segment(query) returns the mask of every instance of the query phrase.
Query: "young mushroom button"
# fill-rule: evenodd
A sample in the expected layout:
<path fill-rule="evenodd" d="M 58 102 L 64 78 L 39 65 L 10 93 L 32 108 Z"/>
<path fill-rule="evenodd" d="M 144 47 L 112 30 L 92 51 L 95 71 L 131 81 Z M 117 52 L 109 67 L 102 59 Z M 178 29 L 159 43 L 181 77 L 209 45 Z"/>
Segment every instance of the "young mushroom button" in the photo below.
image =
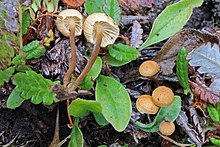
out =
<path fill-rule="evenodd" d="M 71 9 L 67 9 L 60 12 L 59 15 L 63 17 L 61 18 L 63 19 L 57 18 L 56 23 L 57 29 L 65 36 L 70 38 L 71 54 L 72 56 L 70 61 L 69 68 L 66 74 L 65 74 L 63 82 L 65 87 L 68 83 L 69 83 L 71 75 L 74 71 L 76 63 L 76 53 L 75 40 L 75 36 L 78 36 L 82 34 L 82 31 L 83 17 L 80 12 L 76 11 L 78 10 Z"/>
<path fill-rule="evenodd" d="M 82 72 L 73 84 L 71 88 L 68 90 L 72 91 L 76 89 L 80 83 L 85 77 L 87 73 L 88 73 L 95 61 L 98 55 L 100 48 L 101 47 L 105 47 L 110 44 L 114 44 L 115 41 L 119 35 L 119 28 L 114 22 L 112 18 L 103 13 L 93 13 L 87 17 L 84 23 L 84 27 L 83 28 L 85 37 L 90 43 L 94 44 L 94 48 L 91 56 L 87 64 Z"/>
<path fill-rule="evenodd" d="M 152 96 L 148 95 L 142 95 L 137 99 L 136 103 L 136 107 L 139 112 L 149 114 L 156 114 L 158 112 L 159 108 L 159 107 L 154 104 L 152 100 Z"/>

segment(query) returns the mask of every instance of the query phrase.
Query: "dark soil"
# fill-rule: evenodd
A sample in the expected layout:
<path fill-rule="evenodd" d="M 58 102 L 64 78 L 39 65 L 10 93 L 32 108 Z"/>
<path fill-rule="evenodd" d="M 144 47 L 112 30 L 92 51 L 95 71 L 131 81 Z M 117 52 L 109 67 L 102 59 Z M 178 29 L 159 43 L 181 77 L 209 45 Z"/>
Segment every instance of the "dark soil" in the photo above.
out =
<path fill-rule="evenodd" d="M 5 103 L 11 90 L 11 85 L 7 84 L 0 88 L 0 100 L 1 104 L 0 113 L 0 146 L 11 142 L 11 145 L 18 147 L 22 146 L 29 147 L 45 147 L 49 145 L 52 140 L 54 131 L 55 124 L 56 110 L 54 106 L 48 108 L 42 105 L 34 105 L 27 101 L 20 107 L 14 110 L 10 110 L 5 107 Z M 165 141 L 156 134 L 150 134 L 139 131 L 131 125 L 129 125 L 125 132 L 120 133 L 116 132 L 112 126 L 108 125 L 104 127 L 99 126 L 94 120 L 92 115 L 86 118 L 87 119 L 80 120 L 80 124 L 84 137 L 87 146 L 95 147 L 102 144 L 111 145 L 115 143 L 122 145 L 126 144 L 130 147 L 155 146 L 170 146 L 170 144 Z M 151 80 L 140 80 L 128 78 L 130 71 L 136 71 L 141 62 L 144 60 L 152 58 L 158 51 L 158 49 L 151 49 L 149 50 L 142 50 L 142 56 L 138 60 L 120 68 L 112 68 L 113 74 L 123 82 L 128 90 L 132 98 L 133 105 L 139 95 L 143 93 L 151 93 L 152 89 L 159 83 Z M 185 27 L 198 29 L 218 27 L 220 26 L 220 1 L 216 0 L 205 0 L 204 4 L 199 8 L 195 9 L 191 18 Z M 147 34 L 149 34 L 152 24 L 157 15 L 165 8 L 168 2 L 156 2 L 155 5 L 141 13 L 145 15 L 149 16 L 149 20 L 141 21 L 140 22 L 144 30 L 144 41 L 147 37 Z M 46 56 L 35 62 L 30 63 L 37 71 L 42 73 L 45 77 L 53 79 L 60 79 L 64 74 L 60 72 L 56 74 L 46 71 L 45 68 L 50 65 L 45 64 L 49 59 L 51 57 Z M 60 136 L 62 140 L 69 135 L 71 130 L 67 127 L 68 121 L 66 111 L 66 105 L 64 102 L 59 104 L 60 106 Z M 178 87 L 176 83 L 172 81 L 173 77 L 167 77 L 167 81 L 163 85 L 169 85 L 173 90 L 178 91 Z M 121 30 L 123 35 L 129 34 L 131 26 L 127 25 Z M 143 119 L 147 119 L 136 112 L 136 107 L 133 107 L 133 117 L 139 117 Z M 172 136 L 177 140 L 181 140 L 180 136 Z M 76 42 L 83 47 L 79 49 L 84 49 L 81 42 Z M 161 47 L 163 43 L 159 43 L 157 46 Z M 177 134 L 181 134 L 181 131 L 177 130 Z M 135 139 L 134 135 L 137 138 L 138 134 L 140 139 Z M 136 15 L 133 11 L 130 15 Z M 65 66 L 62 70 L 66 70 Z M 122 12 L 126 14 L 128 12 Z M 89 99 L 91 98 L 87 97 L 85 98 Z M 63 145 L 67 147 L 67 144 Z"/>

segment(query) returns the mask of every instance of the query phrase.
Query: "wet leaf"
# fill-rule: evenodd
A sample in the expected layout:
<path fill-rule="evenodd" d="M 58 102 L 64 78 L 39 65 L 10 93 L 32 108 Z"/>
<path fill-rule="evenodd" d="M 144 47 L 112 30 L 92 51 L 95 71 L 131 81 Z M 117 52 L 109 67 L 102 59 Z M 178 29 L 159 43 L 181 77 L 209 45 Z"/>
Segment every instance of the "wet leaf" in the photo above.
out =
<path fill-rule="evenodd" d="M 161 68 L 162 74 L 165 75 L 169 75 L 173 73 L 173 67 L 175 66 L 175 62 L 177 57 L 178 51 L 179 53 L 180 48 L 186 47 L 188 52 L 190 52 L 194 49 L 200 46 L 201 46 L 202 43 L 207 42 L 218 43 L 218 38 L 215 36 L 210 35 L 194 29 L 186 29 L 176 34 L 172 37 L 165 43 L 160 51 L 153 59 L 155 61 L 159 63 Z"/>
<path fill-rule="evenodd" d="M 118 0 L 87 0 L 84 5 L 85 8 L 87 13 L 90 14 L 98 12 L 104 13 L 111 17 L 115 22 L 117 24 L 119 24 L 121 20 L 121 12 L 122 12 L 119 6 L 119 4 Z"/>
<path fill-rule="evenodd" d="M 80 118 L 84 117 L 88 115 L 92 112 L 97 113 L 101 113 L 102 111 L 102 107 L 99 102 L 92 100 L 87 100 L 79 99 L 79 98 L 73 101 L 72 102 L 68 108 L 68 112 L 71 113 L 69 114 L 75 117 L 80 117 Z"/>
<path fill-rule="evenodd" d="M 0 72 L 0 78 L 1 76 L 0 81 L 0 86 L 4 85 L 4 82 L 8 82 L 10 78 L 14 72 L 15 71 L 15 67 L 10 67 L 2 71 L 1 69 Z"/>
<path fill-rule="evenodd" d="M 160 15 L 156 18 L 151 30 L 151 31 L 147 40 L 141 45 L 140 50 L 145 48 L 151 45 L 166 39 L 173 35 L 182 29 L 190 17 L 192 13 L 193 8 L 201 6 L 203 2 L 203 0 L 181 0 L 181 1 L 166 7 Z"/>
<path fill-rule="evenodd" d="M 20 92 L 19 92 L 15 89 L 14 89 L 9 96 L 7 100 L 7 105 L 6 103 L 7 107 L 7 108 L 12 109 L 14 109 L 18 107 L 22 104 L 25 99 L 24 99 L 20 96 Z"/>
<path fill-rule="evenodd" d="M 101 105 L 103 109 L 102 112 L 103 115 L 108 122 L 110 122 L 115 129 L 120 132 L 124 130 L 128 124 L 131 116 L 132 107 L 131 106 L 131 101 L 128 93 L 122 84 L 120 83 L 116 80 L 112 78 L 100 75 L 97 79 L 96 92 L 95 90 L 96 99 Z"/>
<path fill-rule="evenodd" d="M 25 99 L 26 100 L 31 99 L 31 102 L 35 104 L 39 104 L 39 103 L 43 102 L 44 105 L 51 105 L 54 101 L 56 97 L 57 96 L 53 93 L 52 92 L 50 88 L 55 84 L 51 81 L 47 79 L 44 79 L 44 77 L 42 75 L 38 74 L 33 71 L 28 71 L 25 73 L 18 73 L 13 76 L 13 84 L 16 85 L 16 91 L 21 93 L 21 97 Z"/>
<path fill-rule="evenodd" d="M 100 57 L 98 57 L 93 65 L 91 69 L 88 73 L 84 79 L 80 84 L 80 88 L 86 90 L 90 90 L 93 86 L 95 79 L 97 78 L 101 71 L 102 67 L 102 61 Z"/>
<path fill-rule="evenodd" d="M 45 47 L 39 44 L 39 41 L 35 40 L 36 41 L 33 41 L 28 44 L 24 46 L 22 50 L 26 53 L 27 53 L 26 58 L 27 59 L 38 58 L 45 53 L 46 50 Z"/>
<path fill-rule="evenodd" d="M 140 23 L 138 21 L 134 21 L 133 24 L 132 28 L 131 37 L 130 44 L 131 42 L 131 47 L 136 48 L 137 48 L 143 43 L 142 39 L 143 29 L 141 27 Z"/>
<path fill-rule="evenodd" d="M 179 96 L 175 96 L 173 103 L 169 106 L 165 107 L 161 107 L 155 118 L 152 122 L 148 124 L 144 124 L 140 122 L 135 122 L 135 126 L 136 125 L 142 130 L 148 132 L 157 132 L 159 130 L 159 126 L 160 122 L 162 122 L 164 119 L 171 122 L 175 121 L 179 114 L 181 109 L 181 98 Z"/>

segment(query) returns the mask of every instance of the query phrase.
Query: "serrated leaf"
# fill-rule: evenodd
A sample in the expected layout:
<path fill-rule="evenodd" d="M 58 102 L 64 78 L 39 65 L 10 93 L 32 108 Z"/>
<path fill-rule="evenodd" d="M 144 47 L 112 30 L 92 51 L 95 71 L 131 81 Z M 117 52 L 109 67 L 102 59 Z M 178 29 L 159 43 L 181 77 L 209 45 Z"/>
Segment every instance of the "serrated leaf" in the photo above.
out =
<path fill-rule="evenodd" d="M 157 132 L 159 130 L 159 126 L 160 122 L 162 122 L 165 118 L 168 121 L 172 122 L 175 121 L 175 120 L 178 116 L 180 112 L 181 108 L 181 98 L 179 96 L 175 96 L 174 99 L 173 103 L 169 106 L 165 107 L 161 107 L 154 120 L 154 121 L 148 124 L 144 124 L 140 122 L 135 122 L 135 126 L 136 125 L 142 130 L 148 132 Z"/>
<path fill-rule="evenodd" d="M 119 61 L 124 61 L 129 62 L 136 59 L 138 57 L 138 53 L 140 53 L 134 48 L 130 47 L 130 46 L 119 43 L 120 44 L 116 44 L 107 46 L 108 52 L 109 50 L 109 55 L 114 58 L 118 60 Z"/>
<path fill-rule="evenodd" d="M 24 46 L 22 50 L 26 53 L 27 53 L 26 58 L 27 59 L 38 58 L 45 53 L 46 50 L 45 47 L 39 44 L 39 41 L 35 40 L 31 42 Z"/>
<path fill-rule="evenodd" d="M 98 113 L 102 112 L 102 108 L 99 102 L 92 100 L 87 100 L 79 99 L 79 98 L 73 101 L 72 102 L 68 108 L 68 110 L 69 114 L 75 117 L 84 117 L 88 115 L 90 114 L 88 113 L 95 112 L 93 113 Z"/>
<path fill-rule="evenodd" d="M 83 135 L 79 127 L 77 126 L 79 125 L 74 123 L 74 126 L 72 127 L 71 136 L 70 143 L 69 141 L 68 147 L 83 147 Z"/>
<path fill-rule="evenodd" d="M 18 92 L 20 92 L 22 97 L 26 100 L 31 99 L 32 103 L 37 104 L 43 102 L 44 105 L 51 105 L 55 99 L 56 98 L 56 94 L 52 92 L 50 88 L 55 84 L 53 82 L 49 80 L 44 78 L 42 75 L 38 74 L 33 71 L 26 71 L 26 73 L 18 73 L 14 75 L 13 84 L 16 85 L 16 88 Z"/>
<path fill-rule="evenodd" d="M 203 2 L 203 0 L 181 0 L 181 1 L 166 7 L 160 15 L 156 18 L 148 38 L 145 42 L 141 45 L 140 50 L 145 48 L 155 43 L 159 42 L 168 38 L 176 33 L 181 30 L 186 23 L 190 17 L 192 13 L 193 8 L 201 6 Z"/>
<path fill-rule="evenodd" d="M 25 57 L 21 56 L 22 55 L 18 55 L 14 57 L 12 61 L 12 64 L 17 65 L 25 64 Z"/>
<path fill-rule="evenodd" d="M 121 13 L 122 11 L 120 7 L 119 8 L 119 4 L 118 0 L 87 0 L 84 4 L 84 6 L 86 10 L 86 11 L 90 16 L 90 14 L 99 12 L 104 13 L 111 17 L 115 22 L 117 24 L 119 24 L 121 20 Z"/>
<path fill-rule="evenodd" d="M 22 35 L 26 34 L 28 30 L 28 28 L 30 25 L 30 14 L 26 11 L 22 13 Z"/>
<path fill-rule="evenodd" d="M 108 124 L 108 122 L 105 118 L 102 113 L 93 113 L 94 117 L 96 121 L 99 125 L 104 126 Z"/>
<path fill-rule="evenodd" d="M 211 45 L 211 44 L 209 41 L 207 44 L 203 45 L 200 47 L 196 49 L 189 53 L 189 54 L 187 57 L 188 60 L 190 60 L 189 63 L 191 66 L 195 66 L 199 67 L 197 70 L 198 72 L 202 74 L 206 73 L 216 77 L 216 78 L 220 78 L 220 54 L 219 45 L 215 44 Z"/>
<path fill-rule="evenodd" d="M 12 109 L 14 109 L 18 107 L 23 103 L 24 99 L 20 96 L 20 92 L 19 92 L 15 89 L 14 89 L 9 96 L 7 100 L 7 104 L 6 102 L 7 108 Z"/>
<path fill-rule="evenodd" d="M 16 36 L 5 31 L 1 31 L 0 29 L 0 39 L 1 37 L 0 42 L 1 46 L 0 51 L 0 69 L 4 69 L 8 67 L 11 63 L 11 59 L 14 55 L 14 50 L 13 46 L 12 46 L 10 41 L 16 41 Z"/>
<path fill-rule="evenodd" d="M 98 76 L 100 74 L 102 67 L 102 59 L 99 57 L 98 56 L 95 62 L 90 70 L 82 82 L 81 82 L 79 87 L 82 89 L 87 90 L 89 90 L 93 87 L 94 81 Z M 87 60 L 89 59 L 88 57 Z"/>
<path fill-rule="evenodd" d="M 4 85 L 4 82 L 8 82 L 10 78 L 14 72 L 15 71 L 15 67 L 10 67 L 4 70 L 5 71 L 0 70 L 0 78 L 1 76 L 0 81 L 0 86 Z"/>
<path fill-rule="evenodd" d="M 97 82 L 95 94 L 96 95 L 96 99 L 101 105 L 103 109 L 102 112 L 103 115 L 108 122 L 110 122 L 115 129 L 120 132 L 124 130 L 128 124 L 129 121 L 131 116 L 131 112 L 132 110 L 130 97 L 123 85 L 113 78 L 107 77 L 102 75 L 97 78 L 96 82 Z"/>

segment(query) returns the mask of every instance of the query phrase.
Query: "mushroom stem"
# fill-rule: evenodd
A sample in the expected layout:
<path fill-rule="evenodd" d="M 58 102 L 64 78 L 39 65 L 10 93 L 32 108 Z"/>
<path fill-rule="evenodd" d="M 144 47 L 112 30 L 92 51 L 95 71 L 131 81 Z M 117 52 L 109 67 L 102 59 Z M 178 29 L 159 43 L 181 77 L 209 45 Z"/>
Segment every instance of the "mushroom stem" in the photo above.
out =
<path fill-rule="evenodd" d="M 71 88 L 69 88 L 70 93 L 71 91 L 75 91 L 76 89 L 83 80 L 87 74 L 90 70 L 96 59 L 99 53 L 102 40 L 103 35 L 103 31 L 98 29 L 96 31 L 96 41 L 94 47 L 94 49 L 90 58 L 88 62 L 83 70 L 79 76 L 73 84 Z"/>
<path fill-rule="evenodd" d="M 74 72 L 76 64 L 76 58 L 77 58 L 76 54 L 75 39 L 75 24 L 72 24 L 70 27 L 70 38 L 71 54 L 71 59 L 69 64 L 69 68 L 66 73 L 64 77 L 63 82 L 64 87 L 66 87 L 69 82 L 71 78 L 71 74 Z"/>

